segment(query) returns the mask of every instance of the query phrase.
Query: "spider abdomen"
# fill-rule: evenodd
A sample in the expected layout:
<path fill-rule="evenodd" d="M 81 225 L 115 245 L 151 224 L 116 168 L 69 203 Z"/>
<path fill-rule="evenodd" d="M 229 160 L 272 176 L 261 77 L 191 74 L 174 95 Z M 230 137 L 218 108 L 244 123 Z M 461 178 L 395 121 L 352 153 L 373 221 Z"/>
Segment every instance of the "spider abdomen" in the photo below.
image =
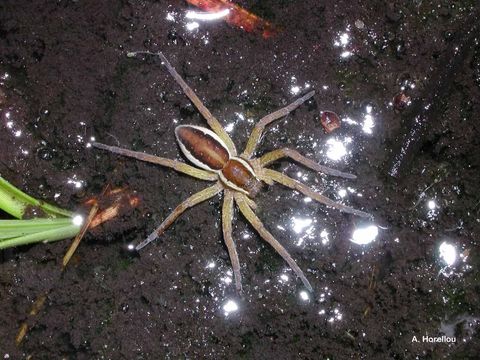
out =
<path fill-rule="evenodd" d="M 177 140 L 184 155 L 193 163 L 199 167 L 204 169 L 218 172 L 224 168 L 231 156 L 226 146 L 220 138 L 215 133 L 208 129 L 201 127 L 189 125 L 180 125 L 175 130 Z"/>

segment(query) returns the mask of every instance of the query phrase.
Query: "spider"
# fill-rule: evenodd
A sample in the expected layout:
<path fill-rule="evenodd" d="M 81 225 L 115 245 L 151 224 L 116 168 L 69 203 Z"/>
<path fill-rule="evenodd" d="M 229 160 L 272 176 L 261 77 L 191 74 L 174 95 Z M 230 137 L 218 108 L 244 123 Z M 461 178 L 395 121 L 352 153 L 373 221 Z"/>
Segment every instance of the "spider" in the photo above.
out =
<path fill-rule="evenodd" d="M 316 172 L 355 180 L 355 175 L 345 173 L 319 164 L 305 157 L 295 150 L 284 148 L 271 151 L 258 158 L 253 157 L 265 127 L 274 121 L 287 115 L 314 95 L 313 90 L 287 106 L 263 117 L 255 126 L 248 140 L 245 150 L 239 156 L 232 140 L 220 123 L 203 104 L 199 98 L 181 77 L 161 52 L 155 53 L 144 51 L 127 53 L 127 57 L 134 57 L 139 54 L 158 56 L 186 95 L 204 117 L 210 128 L 188 125 L 177 126 L 175 130 L 176 138 L 180 148 L 187 159 L 197 167 L 182 162 L 95 142 L 91 146 L 121 155 L 171 168 L 179 172 L 201 180 L 212 181 L 213 185 L 192 195 L 177 206 L 163 222 L 144 240 L 134 248 L 139 250 L 158 238 L 184 211 L 223 192 L 222 219 L 223 235 L 232 265 L 237 292 L 242 292 L 242 283 L 239 258 L 232 235 L 232 223 L 235 203 L 243 215 L 264 240 L 270 244 L 283 258 L 301 280 L 306 288 L 312 293 L 313 289 L 303 272 L 285 248 L 274 238 L 254 212 L 256 205 L 253 200 L 264 183 L 270 185 L 278 183 L 301 193 L 330 207 L 362 217 L 372 217 L 367 213 L 338 203 L 286 175 L 268 168 L 266 166 L 282 158 L 288 158 Z"/>

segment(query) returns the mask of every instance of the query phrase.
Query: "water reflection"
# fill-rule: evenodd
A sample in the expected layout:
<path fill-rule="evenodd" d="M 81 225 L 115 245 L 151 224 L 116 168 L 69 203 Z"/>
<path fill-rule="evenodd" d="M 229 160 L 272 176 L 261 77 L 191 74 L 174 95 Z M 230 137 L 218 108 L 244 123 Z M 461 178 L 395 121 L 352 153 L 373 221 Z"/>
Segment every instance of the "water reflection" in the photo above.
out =
<path fill-rule="evenodd" d="M 336 308 L 333 310 L 333 314 L 329 317 L 328 322 L 333 323 L 331 322 L 338 321 L 342 320 L 343 315 L 338 308 Z"/>
<path fill-rule="evenodd" d="M 77 226 L 81 226 L 82 225 L 84 220 L 83 216 L 79 215 L 74 215 L 72 219 L 72 223 Z"/>
<path fill-rule="evenodd" d="M 322 244 L 325 245 L 329 243 L 329 234 L 324 228 L 320 234 Z"/>
<path fill-rule="evenodd" d="M 295 233 L 299 234 L 301 233 L 312 224 L 312 219 L 310 218 L 297 218 L 293 217 L 292 220 L 292 228 Z"/>
<path fill-rule="evenodd" d="M 73 185 L 76 189 L 80 189 L 84 186 L 84 182 L 83 180 L 79 180 L 77 179 L 77 175 L 73 175 L 73 177 L 67 179 L 67 184 L 69 184 Z"/>
<path fill-rule="evenodd" d="M 328 158 L 334 161 L 338 161 L 340 160 L 348 154 L 345 144 L 348 144 L 352 142 L 352 138 L 346 137 L 343 142 L 335 138 L 331 138 L 327 140 L 326 144 L 328 148 L 326 154 Z"/>
<path fill-rule="evenodd" d="M 338 47 L 342 49 L 342 53 L 341 51 L 340 56 L 343 60 L 350 57 L 354 54 L 351 48 L 351 36 L 349 32 L 350 30 L 350 26 L 347 26 L 347 29 L 344 31 L 339 33 L 333 43 L 335 47 Z"/>
<path fill-rule="evenodd" d="M 190 10 L 185 12 L 185 18 L 187 21 L 185 25 L 186 30 L 191 32 L 201 27 L 199 22 L 206 22 L 211 21 L 220 20 L 228 16 L 230 12 L 230 9 L 224 9 L 217 12 L 202 12 L 194 11 Z M 166 19 L 170 21 L 175 22 L 175 13 L 169 12 L 167 15 Z M 202 37 L 206 45 L 208 42 L 208 38 Z"/>
<path fill-rule="evenodd" d="M 367 105 L 365 110 L 366 112 L 364 116 L 364 119 L 362 127 L 363 132 L 367 134 L 372 134 L 372 130 L 374 126 L 375 125 L 374 120 L 372 113 L 372 107 L 371 105 Z"/>
<path fill-rule="evenodd" d="M 300 218 L 292 217 L 292 229 L 296 234 L 300 235 L 296 243 L 297 246 L 301 246 L 306 238 L 312 238 L 314 235 L 315 226 L 313 225 L 316 221 L 310 218 Z"/>
<path fill-rule="evenodd" d="M 192 31 L 198 28 L 199 28 L 199 23 L 197 22 L 190 22 L 186 24 L 185 27 L 188 31 Z"/>
<path fill-rule="evenodd" d="M 225 17 L 230 13 L 230 9 L 225 9 L 220 11 L 212 13 L 208 13 L 192 11 L 187 11 L 185 17 L 189 19 L 194 19 L 204 21 L 209 21 L 221 19 Z"/>
<path fill-rule="evenodd" d="M 427 217 L 429 220 L 433 220 L 438 216 L 439 212 L 439 207 L 436 202 L 436 201 L 432 199 L 427 202 L 427 209 L 428 209 L 427 213 Z"/>
<path fill-rule="evenodd" d="M 227 273 L 227 275 L 221 278 L 221 281 L 227 285 L 231 284 L 233 281 L 232 275 L 233 275 L 232 271 L 230 270 L 228 270 Z"/>
<path fill-rule="evenodd" d="M 445 241 L 444 240 L 439 247 L 439 255 L 442 260 L 447 266 L 451 266 L 454 265 L 457 259 L 457 251 L 454 245 L 450 244 Z"/>
<path fill-rule="evenodd" d="M 344 32 L 340 33 L 337 38 L 337 39 L 334 40 L 334 45 L 337 47 L 345 47 L 349 44 L 351 40 L 349 32 L 348 33 L 349 29 L 348 27 L 346 32 Z"/>
<path fill-rule="evenodd" d="M 328 287 L 324 287 L 324 291 L 320 294 L 319 301 L 321 303 L 325 302 L 327 297 L 333 295 Z"/>
<path fill-rule="evenodd" d="M 170 13 L 167 13 L 166 20 L 170 21 L 175 22 L 175 19 L 176 13 L 172 12 L 168 12 Z"/>
<path fill-rule="evenodd" d="M 291 94 L 293 95 L 297 95 L 300 91 L 300 87 L 295 85 L 296 86 L 292 86 L 290 90 Z"/>
<path fill-rule="evenodd" d="M 368 226 L 355 229 L 350 240 L 352 242 L 359 245 L 365 245 L 369 244 L 375 240 L 378 235 L 378 227 L 375 225 L 370 225 Z"/>
<path fill-rule="evenodd" d="M 303 291 L 305 290 L 301 291 L 300 291 L 299 295 L 301 300 L 304 301 L 308 301 L 310 300 L 310 296 L 307 291 Z"/>
<path fill-rule="evenodd" d="M 238 311 L 239 307 L 237 303 L 233 300 L 228 300 L 223 306 L 224 315 L 227 317 L 232 313 L 234 313 Z"/>
<path fill-rule="evenodd" d="M 227 124 L 224 128 L 226 132 L 231 133 L 233 130 L 235 125 L 232 121 L 231 123 Z"/>
<path fill-rule="evenodd" d="M 90 141 L 85 144 L 86 148 L 91 148 L 92 146 L 92 144 L 91 143 L 96 141 L 95 137 L 91 136 L 93 137 L 90 137 Z"/>

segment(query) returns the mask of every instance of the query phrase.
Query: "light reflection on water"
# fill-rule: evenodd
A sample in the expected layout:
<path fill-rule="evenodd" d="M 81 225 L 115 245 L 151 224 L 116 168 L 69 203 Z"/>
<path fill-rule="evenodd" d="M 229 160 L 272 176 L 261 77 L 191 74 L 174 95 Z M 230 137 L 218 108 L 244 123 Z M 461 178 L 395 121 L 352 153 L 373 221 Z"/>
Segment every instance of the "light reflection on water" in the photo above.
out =
<path fill-rule="evenodd" d="M 165 19 L 170 22 L 177 23 L 182 22 L 185 29 L 189 32 L 194 32 L 194 30 L 198 30 L 200 27 L 202 22 L 209 22 L 220 21 L 229 15 L 230 11 L 229 9 L 224 9 L 217 12 L 203 12 L 188 10 L 185 11 L 184 18 L 181 22 L 178 18 L 179 13 L 172 11 L 167 12 Z M 203 35 L 202 38 L 205 45 L 209 43 L 209 38 L 205 35 Z"/>
<path fill-rule="evenodd" d="M 445 241 L 444 240 L 439 247 L 439 255 L 441 259 L 447 266 L 451 266 L 454 265 L 457 259 L 457 251 L 454 245 L 451 244 Z"/>
<path fill-rule="evenodd" d="M 427 219 L 431 220 L 435 220 L 438 216 L 439 215 L 440 207 L 439 207 L 434 199 L 430 200 L 429 200 L 426 205 L 427 209 Z"/>
<path fill-rule="evenodd" d="M 310 296 L 308 292 L 303 290 L 301 291 L 300 291 L 299 295 L 301 300 L 306 302 L 310 300 Z"/>
<path fill-rule="evenodd" d="M 352 141 L 351 137 L 347 137 L 342 141 L 335 138 L 331 138 L 326 141 L 327 148 L 326 155 L 328 158 L 334 161 L 338 161 L 345 157 L 348 153 L 346 145 L 351 143 Z"/>
<path fill-rule="evenodd" d="M 225 9 L 220 11 L 212 13 L 213 12 L 206 12 L 188 11 L 186 12 L 185 17 L 188 19 L 194 19 L 204 21 L 209 21 L 221 19 L 225 17 L 230 13 L 230 9 Z"/>
<path fill-rule="evenodd" d="M 375 225 L 368 225 L 370 226 L 360 227 L 356 229 L 355 229 L 350 240 L 352 242 L 359 245 L 367 245 L 374 241 L 378 235 L 378 227 Z"/>
<path fill-rule="evenodd" d="M 223 305 L 222 308 L 224 312 L 225 317 L 227 317 L 231 314 L 237 312 L 239 309 L 239 307 L 236 301 L 229 299 L 231 300 L 227 300 Z"/>
<path fill-rule="evenodd" d="M 313 223 L 311 218 L 299 218 L 293 217 L 292 220 L 292 228 L 295 233 L 299 234 L 303 232 L 304 232 L 304 230 L 308 231 L 313 228 L 309 226 Z"/>

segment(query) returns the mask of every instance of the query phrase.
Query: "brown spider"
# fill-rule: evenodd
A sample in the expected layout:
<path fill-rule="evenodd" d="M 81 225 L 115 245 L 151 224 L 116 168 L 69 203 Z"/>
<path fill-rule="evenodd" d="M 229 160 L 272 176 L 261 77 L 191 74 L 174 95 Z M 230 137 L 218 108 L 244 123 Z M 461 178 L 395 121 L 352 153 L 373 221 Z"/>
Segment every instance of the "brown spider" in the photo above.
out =
<path fill-rule="evenodd" d="M 299 192 L 321 203 L 344 212 L 364 217 L 371 217 L 368 213 L 337 203 L 303 184 L 279 172 L 266 168 L 267 165 L 281 158 L 287 157 L 314 171 L 336 176 L 352 179 L 357 177 L 319 164 L 303 156 L 296 150 L 285 148 L 272 151 L 258 158 L 252 157 L 260 141 L 263 130 L 270 123 L 288 114 L 314 95 L 313 90 L 289 105 L 262 118 L 255 126 L 243 153 L 239 156 L 231 139 L 219 122 L 204 105 L 198 97 L 180 76 L 162 53 L 140 52 L 133 52 L 126 55 L 132 58 L 138 54 L 158 55 L 178 84 L 204 117 L 211 129 L 190 125 L 180 125 L 175 130 L 177 141 L 183 153 L 197 168 L 182 162 L 94 142 L 92 146 L 118 154 L 167 167 L 202 180 L 215 181 L 214 185 L 194 194 L 178 205 L 170 215 L 143 241 L 135 247 L 139 250 L 160 236 L 185 210 L 213 197 L 223 191 L 222 222 L 224 238 L 233 267 L 236 289 L 240 292 L 242 288 L 239 258 L 232 235 L 233 206 L 235 202 L 247 220 L 260 235 L 266 241 L 279 253 L 299 277 L 309 291 L 313 291 L 312 287 L 302 271 L 287 251 L 264 226 L 254 212 L 256 206 L 253 200 L 263 182 L 270 185 L 276 182 Z"/>

